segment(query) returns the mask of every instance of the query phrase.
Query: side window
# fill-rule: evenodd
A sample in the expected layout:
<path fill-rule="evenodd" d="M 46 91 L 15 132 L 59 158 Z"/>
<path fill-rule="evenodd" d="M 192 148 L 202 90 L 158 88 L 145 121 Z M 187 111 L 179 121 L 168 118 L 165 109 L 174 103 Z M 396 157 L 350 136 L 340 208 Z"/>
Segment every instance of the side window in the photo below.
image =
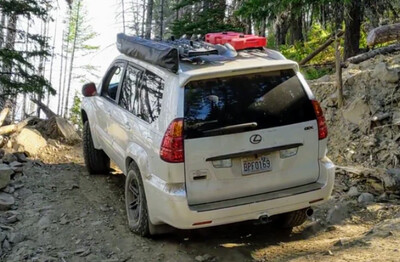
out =
<path fill-rule="evenodd" d="M 124 66 L 123 64 L 115 64 L 109 71 L 105 80 L 103 83 L 102 90 L 101 94 L 114 100 L 116 100 L 118 88 L 120 82 L 122 78 Z"/>
<path fill-rule="evenodd" d="M 139 93 L 139 110 L 137 110 L 137 115 L 147 122 L 151 123 L 155 121 L 159 117 L 161 109 L 161 104 L 163 96 L 164 86 L 164 80 L 152 73 L 148 71 L 146 71 L 143 77 L 141 87 Z"/>
<path fill-rule="evenodd" d="M 142 73 L 142 71 L 130 65 L 128 65 L 126 72 L 125 77 L 123 81 L 120 97 L 119 105 L 123 108 L 136 115 L 137 115 L 136 109 L 139 107 L 136 105 L 135 107 L 135 101 L 137 104 L 138 94 L 138 89 L 140 84 L 140 80 Z"/>

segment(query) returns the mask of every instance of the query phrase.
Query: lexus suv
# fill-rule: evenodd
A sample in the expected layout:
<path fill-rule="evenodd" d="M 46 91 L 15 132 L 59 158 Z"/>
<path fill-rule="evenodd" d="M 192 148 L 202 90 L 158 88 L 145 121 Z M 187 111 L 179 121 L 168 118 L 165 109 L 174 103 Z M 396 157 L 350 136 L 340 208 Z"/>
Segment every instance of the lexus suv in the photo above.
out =
<path fill-rule="evenodd" d="M 98 85 L 90 83 L 83 86 L 82 117 L 84 125 L 83 136 L 83 148 L 85 163 L 90 174 L 109 173 L 110 159 L 126 174 L 125 195 L 128 224 L 132 231 L 143 236 L 159 233 L 166 225 L 181 229 L 193 229 L 251 220 L 266 221 L 275 218 L 282 227 L 292 228 L 303 223 L 312 212 L 312 207 L 324 202 L 330 197 L 334 182 L 334 164 L 326 157 L 327 145 L 327 126 L 321 109 L 295 62 L 256 52 L 239 52 L 234 59 L 213 63 L 201 63 L 181 62 L 177 72 L 173 72 L 153 63 L 127 55 L 121 55 L 115 59 Z"/>

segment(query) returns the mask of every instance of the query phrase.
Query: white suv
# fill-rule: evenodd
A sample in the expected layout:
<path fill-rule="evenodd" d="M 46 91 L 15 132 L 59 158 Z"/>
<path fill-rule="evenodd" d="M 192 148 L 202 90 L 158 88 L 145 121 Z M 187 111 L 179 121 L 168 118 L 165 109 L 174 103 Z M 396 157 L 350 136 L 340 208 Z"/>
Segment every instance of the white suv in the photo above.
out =
<path fill-rule="evenodd" d="M 127 175 L 125 190 L 127 216 L 131 230 L 143 236 L 157 233 L 163 224 L 182 229 L 192 229 L 250 220 L 277 218 L 283 227 L 292 227 L 302 224 L 308 215 L 312 215 L 312 207 L 322 203 L 330 197 L 334 182 L 334 164 L 326 157 L 327 139 L 327 130 L 323 114 L 309 87 L 299 71 L 296 63 L 285 59 L 272 51 L 242 51 L 233 59 L 211 63 L 194 64 L 190 62 L 181 62 L 176 73 L 164 68 L 130 56 L 122 55 L 116 58 L 97 87 L 92 83 L 83 86 L 82 116 L 84 124 L 84 154 L 86 166 L 91 174 L 108 173 L 111 159 Z"/>

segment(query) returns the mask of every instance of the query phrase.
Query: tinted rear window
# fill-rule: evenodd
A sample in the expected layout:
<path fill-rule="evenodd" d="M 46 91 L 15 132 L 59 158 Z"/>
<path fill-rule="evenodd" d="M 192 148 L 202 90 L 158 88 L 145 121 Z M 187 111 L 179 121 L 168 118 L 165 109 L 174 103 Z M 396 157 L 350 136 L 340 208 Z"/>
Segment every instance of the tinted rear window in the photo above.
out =
<path fill-rule="evenodd" d="M 315 114 L 311 103 L 297 76 L 293 70 L 284 70 L 282 71 L 259 73 L 194 81 L 187 84 L 185 88 L 185 106 L 184 110 L 185 116 L 185 139 L 195 138 L 228 134 L 288 125 L 308 121 L 315 119 Z"/>

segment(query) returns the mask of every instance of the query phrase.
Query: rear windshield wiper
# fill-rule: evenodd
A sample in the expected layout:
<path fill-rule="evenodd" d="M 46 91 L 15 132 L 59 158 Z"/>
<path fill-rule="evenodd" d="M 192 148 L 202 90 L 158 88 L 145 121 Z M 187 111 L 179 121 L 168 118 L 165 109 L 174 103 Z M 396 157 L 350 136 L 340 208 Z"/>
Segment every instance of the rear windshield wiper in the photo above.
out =
<path fill-rule="evenodd" d="M 245 123 L 236 125 L 232 125 L 219 128 L 204 131 L 202 132 L 207 134 L 210 133 L 218 132 L 229 131 L 238 129 L 249 128 L 255 128 L 258 126 L 257 122 L 251 122 L 249 123 Z"/>

